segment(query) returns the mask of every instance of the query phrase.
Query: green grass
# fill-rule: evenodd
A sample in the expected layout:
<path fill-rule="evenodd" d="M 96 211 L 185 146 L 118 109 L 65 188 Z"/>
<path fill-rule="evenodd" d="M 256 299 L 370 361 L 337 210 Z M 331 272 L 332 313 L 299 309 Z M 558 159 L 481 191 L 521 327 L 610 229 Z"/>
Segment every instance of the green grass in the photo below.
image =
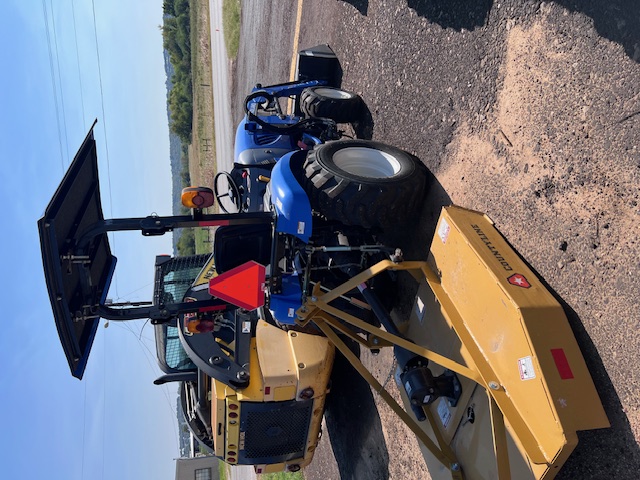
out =
<path fill-rule="evenodd" d="M 223 461 L 219 461 L 218 464 L 219 479 L 222 480 L 226 480 L 226 465 Z"/>
<path fill-rule="evenodd" d="M 259 475 L 258 478 L 261 480 L 305 480 L 301 472 L 289 473 L 281 472 L 277 472 L 279 473 L 275 473 Z"/>
<path fill-rule="evenodd" d="M 240 31 L 240 15 L 241 9 L 240 0 L 223 0 L 223 28 L 225 36 L 225 44 L 228 57 L 232 59 L 236 57 L 239 49 Z"/>
<path fill-rule="evenodd" d="M 195 246 L 196 254 L 207 253 L 212 253 L 212 235 L 210 239 L 208 228 L 196 228 L 194 234 L 195 232 Z"/>

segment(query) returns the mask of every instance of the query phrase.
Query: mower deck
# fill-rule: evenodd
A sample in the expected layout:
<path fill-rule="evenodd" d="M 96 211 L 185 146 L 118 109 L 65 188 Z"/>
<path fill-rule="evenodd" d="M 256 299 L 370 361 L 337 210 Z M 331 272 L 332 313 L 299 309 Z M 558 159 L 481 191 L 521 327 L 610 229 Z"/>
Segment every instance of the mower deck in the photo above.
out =
<path fill-rule="evenodd" d="M 364 376 L 419 437 L 433 478 L 502 479 L 549 479 L 554 477 L 578 443 L 576 431 L 608 427 L 609 423 L 577 343 L 561 306 L 520 257 L 512 249 L 485 215 L 458 207 L 447 207 L 442 211 L 431 247 L 429 262 L 381 262 L 330 293 L 318 295 L 308 303 L 306 312 L 298 312 L 302 321 L 313 320 L 348 357 L 340 340 L 329 330 L 342 328 L 330 316 L 336 316 L 373 335 L 377 346 L 395 344 L 428 358 L 434 375 L 440 375 L 445 368 L 457 373 L 462 385 L 462 395 L 455 408 L 447 398 L 441 397 L 424 409 L 428 420 L 418 423 L 412 415 L 396 410 L 397 406 L 376 380 L 361 370 Z M 387 269 L 411 271 L 420 283 L 407 336 L 414 344 L 344 314 L 329 305 L 335 297 Z M 351 356 L 354 366 L 360 370 L 360 360 Z M 410 407 L 403 392 L 406 411 Z"/>

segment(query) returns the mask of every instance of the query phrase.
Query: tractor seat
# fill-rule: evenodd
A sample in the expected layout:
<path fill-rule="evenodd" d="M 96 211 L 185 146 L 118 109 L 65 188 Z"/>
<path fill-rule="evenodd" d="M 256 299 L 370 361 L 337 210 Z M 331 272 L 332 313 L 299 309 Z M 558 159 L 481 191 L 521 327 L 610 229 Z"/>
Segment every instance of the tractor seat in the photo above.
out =
<path fill-rule="evenodd" d="M 271 224 L 261 224 L 259 225 L 239 225 L 219 227 L 216 231 L 214 241 L 214 259 L 216 270 L 219 274 L 239 266 L 249 261 L 254 261 L 265 266 L 270 264 L 272 240 Z"/>

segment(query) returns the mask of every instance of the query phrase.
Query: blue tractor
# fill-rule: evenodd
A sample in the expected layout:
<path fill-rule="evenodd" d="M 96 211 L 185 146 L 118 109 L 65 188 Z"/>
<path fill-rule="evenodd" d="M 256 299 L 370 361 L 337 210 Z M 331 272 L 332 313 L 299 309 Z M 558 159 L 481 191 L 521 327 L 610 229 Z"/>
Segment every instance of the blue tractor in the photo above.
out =
<path fill-rule="evenodd" d="M 73 376 L 82 377 L 100 318 L 115 320 L 150 318 L 155 326 L 159 362 L 165 374 L 155 383 L 180 382 L 183 407 L 196 436 L 219 457 L 231 464 L 254 464 L 257 473 L 298 470 L 310 462 L 317 444 L 334 354 L 333 344 L 314 325 L 299 323 L 300 315 L 317 292 L 337 287 L 385 257 L 400 260 L 397 250 L 380 244 L 378 234 L 409 220 L 421 203 L 427 187 L 427 169 L 411 154 L 376 141 L 345 139 L 338 125 L 357 121 L 365 108 L 359 96 L 340 89 L 338 60 L 328 46 L 320 46 L 300 52 L 297 81 L 268 87 L 257 85 L 245 101 L 245 116 L 237 128 L 234 170 L 217 176 L 214 188 L 190 187 L 182 192 L 182 202 L 192 213 L 183 216 L 104 219 L 99 194 L 96 147 L 90 131 L 39 223 L 45 275 L 58 332 Z M 189 258 L 157 256 L 153 300 L 147 303 L 113 305 L 106 301 L 116 262 L 109 245 L 108 231 L 136 230 L 149 237 L 188 227 L 216 227 L 212 254 Z M 429 376 L 425 358 L 398 348 L 396 354 L 419 406 L 440 396 L 456 397 L 454 380 Z M 363 282 L 335 298 L 335 306 L 368 324 L 383 323 L 389 332 L 395 329 L 373 291 L 376 284 Z M 204 213 L 217 199 L 223 214 Z"/>
<path fill-rule="evenodd" d="M 226 213 L 271 211 L 274 217 L 273 227 L 263 229 L 262 234 L 273 240 L 257 242 L 258 231 L 240 235 L 250 243 L 270 244 L 274 249 L 271 264 L 269 305 L 275 317 L 280 324 L 294 326 L 294 312 L 302 305 L 314 284 L 337 285 L 368 266 L 372 261 L 393 253 L 394 249 L 378 245 L 376 233 L 407 222 L 420 206 L 426 190 L 426 168 L 416 157 L 395 147 L 368 140 L 345 139 L 340 125 L 359 121 L 366 107 L 357 94 L 340 89 L 340 67 L 334 52 L 325 44 L 299 52 L 297 81 L 269 86 L 256 85 L 244 101 L 245 115 L 236 129 L 233 171 L 217 173 L 213 190 L 220 209 Z M 216 232 L 215 256 L 219 258 L 215 266 L 225 269 L 229 259 L 234 266 L 251 259 L 243 252 L 256 251 L 235 237 L 236 230 L 223 227 Z M 281 242 L 286 248 L 274 248 Z"/>
<path fill-rule="evenodd" d="M 365 114 L 365 106 L 359 95 L 340 89 L 340 68 L 336 56 L 328 46 L 322 45 L 300 52 L 298 60 L 298 80 L 292 82 L 264 87 L 258 83 L 245 99 L 244 116 L 236 129 L 233 171 L 217 173 L 214 184 L 219 206 L 226 213 L 237 211 L 249 212 L 262 211 L 268 204 L 264 197 L 275 166 L 282 161 L 272 185 L 285 179 L 286 190 L 280 190 L 274 204 L 284 201 L 296 206 L 296 213 L 288 212 L 286 217 L 302 215 L 308 218 L 308 205 L 296 196 L 301 195 L 308 197 L 311 208 L 327 218 L 347 224 L 368 227 L 385 227 L 406 221 L 424 194 L 425 168 L 418 159 L 394 147 L 364 140 L 345 140 L 345 134 L 338 126 L 359 122 Z M 285 191 L 297 200 L 281 198 Z"/>

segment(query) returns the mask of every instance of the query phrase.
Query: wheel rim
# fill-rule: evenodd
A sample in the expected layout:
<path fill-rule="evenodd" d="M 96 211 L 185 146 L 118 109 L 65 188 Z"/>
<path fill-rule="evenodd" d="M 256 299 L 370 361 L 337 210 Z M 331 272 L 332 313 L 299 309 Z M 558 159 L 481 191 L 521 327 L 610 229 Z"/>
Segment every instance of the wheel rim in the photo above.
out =
<path fill-rule="evenodd" d="M 333 88 L 326 88 L 320 87 L 322 88 L 316 88 L 315 91 L 318 95 L 329 98 L 334 99 L 349 99 L 353 95 L 348 92 Z"/>
<path fill-rule="evenodd" d="M 347 147 L 336 152 L 333 156 L 333 161 L 336 166 L 349 174 L 365 178 L 388 178 L 397 175 L 401 169 L 401 165 L 394 155 L 375 149 L 364 147 Z"/>

